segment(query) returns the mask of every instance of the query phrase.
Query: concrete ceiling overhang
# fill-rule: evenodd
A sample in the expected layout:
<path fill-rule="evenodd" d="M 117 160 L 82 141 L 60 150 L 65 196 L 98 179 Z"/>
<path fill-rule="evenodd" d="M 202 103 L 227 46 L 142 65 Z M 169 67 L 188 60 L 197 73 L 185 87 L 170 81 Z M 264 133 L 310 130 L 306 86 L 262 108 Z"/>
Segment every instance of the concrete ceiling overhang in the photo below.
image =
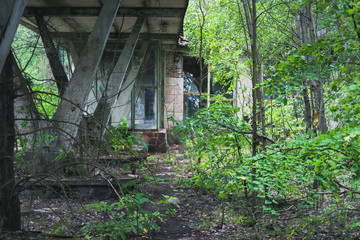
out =
<path fill-rule="evenodd" d="M 109 41 L 121 39 L 125 39 L 129 36 L 138 16 L 145 16 L 146 18 L 141 30 L 140 39 L 156 40 L 160 40 L 165 44 L 174 45 L 178 44 L 179 37 L 182 33 L 183 20 L 186 10 L 188 4 L 188 0 L 123 0 L 111 30 Z M 102 6 L 106 0 L 28 0 L 27 6 L 21 19 L 21 23 L 25 26 L 35 31 L 38 31 L 34 15 L 37 14 L 42 15 L 49 26 L 49 30 L 54 37 L 65 39 L 87 39 L 96 21 Z"/>

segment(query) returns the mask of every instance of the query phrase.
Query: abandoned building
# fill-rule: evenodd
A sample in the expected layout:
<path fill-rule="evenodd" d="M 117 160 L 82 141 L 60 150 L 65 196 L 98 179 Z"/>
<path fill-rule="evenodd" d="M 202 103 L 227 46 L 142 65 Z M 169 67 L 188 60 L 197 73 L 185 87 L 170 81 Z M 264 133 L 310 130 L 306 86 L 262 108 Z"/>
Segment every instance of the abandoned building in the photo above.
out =
<path fill-rule="evenodd" d="M 61 1 L 47 0 L 37 0 L 19 1 L 15 0 L 4 6 L 1 11 L 12 13 L 10 18 L 28 28 L 40 34 L 50 63 L 55 80 L 62 98 L 53 119 L 58 122 L 55 127 L 66 133 L 62 143 L 65 149 L 69 149 L 73 139 L 79 134 L 79 126 L 84 124 L 92 129 L 92 134 L 98 136 L 104 134 L 104 128 L 109 125 L 115 126 L 122 123 L 125 118 L 129 128 L 135 134 L 143 136 L 143 140 L 149 147 L 149 151 L 165 151 L 166 130 L 173 124 L 167 120 L 171 116 L 178 120 L 183 120 L 183 99 L 182 48 L 179 44 L 185 12 L 188 4 L 188 0 L 68 0 Z M 65 51 L 70 57 L 70 71 L 65 72 L 63 63 L 59 64 L 58 51 Z M 12 27 L 16 30 L 17 25 L 15 23 Z"/>
<path fill-rule="evenodd" d="M 23 126 L 18 122 L 17 127 L 20 132 L 40 135 L 50 133 L 59 137 L 54 149 L 61 148 L 68 152 L 79 135 L 95 139 L 103 138 L 107 126 L 116 126 L 126 121 L 131 133 L 143 137 L 143 141 L 148 145 L 150 152 L 165 152 L 167 132 L 173 124 L 169 119 L 182 120 L 193 111 L 189 108 L 188 98 L 195 98 L 196 93 L 185 93 L 185 103 L 183 93 L 194 90 L 184 89 L 184 70 L 194 76 L 199 75 L 197 61 L 188 57 L 183 58 L 186 48 L 181 43 L 183 36 L 183 21 L 189 0 L 66 0 L 62 1 L 46 0 L 8 0 L 1 8 L 4 26 L 0 26 L 0 30 L 4 30 L 5 39 L 1 43 L 1 68 L 4 63 L 17 27 L 20 24 L 40 34 L 61 99 L 51 123 L 31 122 L 33 128 Z M 238 85 L 232 97 L 237 105 L 241 104 L 238 95 L 244 93 Z M 17 113 L 17 118 L 24 118 L 34 113 Z M 59 54 L 68 56 L 67 65 L 59 58 Z M 20 108 L 24 105 L 18 98 L 15 102 L 15 107 Z M 207 89 L 207 81 L 204 80 L 202 90 Z M 193 89 L 197 87 L 195 83 L 190 83 Z M 41 129 L 52 129 L 45 132 Z M 24 103 L 29 103 L 29 97 Z M 23 93 L 27 92 L 25 86 Z"/>
<path fill-rule="evenodd" d="M 108 165 L 107 160 L 129 160 L 121 155 L 114 156 L 105 152 L 100 160 L 101 147 L 92 149 L 94 143 L 102 142 L 109 128 L 127 124 L 128 133 L 142 137 L 141 141 L 145 142 L 149 152 L 166 152 L 167 136 L 174 123 L 171 119 L 181 121 L 187 116 L 193 114 L 201 102 L 198 97 L 200 88 L 208 93 L 216 93 L 216 89 L 211 88 L 206 66 L 200 75 L 198 59 L 186 56 L 187 50 L 183 43 L 183 21 L 189 0 L 4 0 L 0 9 L 0 70 L 4 69 L 7 77 L 0 80 L 7 81 L 11 80 L 9 91 L 2 89 L 5 93 L 16 91 L 16 97 L 8 96 L 15 105 L 10 107 L 14 114 L 13 125 L 4 129 L 4 135 L 15 136 L 19 139 L 11 139 L 12 143 L 27 139 L 27 146 L 22 148 L 27 169 L 36 172 L 50 172 L 49 169 L 63 170 L 54 161 L 61 157 L 71 165 L 79 159 Z M 19 24 L 37 33 L 43 44 L 52 74 L 51 78 L 43 81 L 51 81 L 57 88 L 59 102 L 55 107 L 57 111 L 50 117 L 41 115 L 35 103 L 33 93 L 10 49 Z M 236 84 L 236 91 L 228 98 L 238 105 L 238 95 L 248 93 Z M 197 79 L 202 74 L 209 80 L 203 82 L 201 88 Z M 147 153 L 135 154 L 131 153 L 140 161 Z M 97 179 L 99 185 L 109 187 L 106 181 Z M 68 158 L 66 154 L 75 148 L 74 155 Z M 90 174 L 96 172 L 88 166 L 85 170 Z M 82 155 L 81 148 L 85 148 L 86 156 Z M 58 183 L 46 182 L 45 185 L 54 184 Z M 136 172 L 132 166 L 131 171 Z"/>

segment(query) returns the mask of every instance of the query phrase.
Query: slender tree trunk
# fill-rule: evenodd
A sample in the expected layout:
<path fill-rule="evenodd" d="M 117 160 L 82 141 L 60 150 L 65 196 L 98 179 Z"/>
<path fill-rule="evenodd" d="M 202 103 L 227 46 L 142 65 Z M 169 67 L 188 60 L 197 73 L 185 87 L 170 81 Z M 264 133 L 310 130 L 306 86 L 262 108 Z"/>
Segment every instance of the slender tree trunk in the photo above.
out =
<path fill-rule="evenodd" d="M 325 115 L 325 111 L 323 93 L 323 85 L 320 81 L 316 80 L 313 80 L 311 83 L 311 89 L 313 93 L 314 97 L 315 106 L 318 118 L 318 128 L 322 134 L 326 134 L 328 132 L 328 128 Z"/>
<path fill-rule="evenodd" d="M 251 37 L 252 65 L 252 72 L 253 102 L 253 110 L 252 115 L 253 119 L 252 130 L 252 140 L 253 138 L 252 155 L 254 156 L 256 155 L 261 142 L 260 137 L 258 133 L 258 125 L 261 124 L 262 130 L 263 135 L 265 136 L 265 121 L 264 117 L 265 115 L 264 111 L 263 96 L 261 90 L 258 86 L 260 83 L 262 78 L 261 75 L 261 65 L 260 61 L 258 44 L 257 31 L 257 19 L 256 0 L 252 0 L 251 23 L 252 39 Z M 257 192 L 253 190 L 252 195 L 252 210 L 254 222 L 256 222 L 256 208 Z M 252 169 L 253 175 L 252 177 L 253 183 L 256 179 L 256 168 Z M 265 138 L 263 138 L 262 147 L 265 147 Z"/>
<path fill-rule="evenodd" d="M 205 24 L 205 13 L 203 8 L 202 3 L 203 0 L 199 0 L 199 9 L 201 14 L 200 33 L 200 39 L 199 58 L 200 72 L 199 87 L 199 93 L 200 91 L 199 98 L 199 110 L 201 107 L 201 101 L 203 90 L 204 69 L 203 62 L 203 32 Z"/>
<path fill-rule="evenodd" d="M 312 78 L 311 85 L 311 91 L 313 92 L 315 105 L 318 118 L 319 125 L 319 129 L 322 134 L 326 134 L 328 130 L 327 122 L 326 121 L 325 110 L 323 92 L 323 84 L 320 72 L 319 75 L 318 79 L 320 79 L 321 80 L 313 79 Z M 309 29 L 310 41 L 313 45 L 316 41 L 316 27 L 313 16 L 313 12 L 310 4 L 306 6 L 306 10 L 307 18 L 309 22 Z"/>
<path fill-rule="evenodd" d="M 265 110 L 264 97 L 263 90 L 259 88 L 255 88 L 258 92 L 257 97 L 258 97 L 259 111 L 259 123 L 261 123 L 261 131 L 263 136 L 267 135 L 266 134 L 265 114 Z M 256 57 L 257 77 L 256 75 L 257 80 L 257 84 L 261 84 L 263 79 L 262 70 L 262 65 L 261 65 L 259 49 L 258 45 L 257 36 L 256 38 Z M 262 138 L 262 147 L 264 148 L 266 144 L 266 139 L 264 138 Z"/>
<path fill-rule="evenodd" d="M 252 154 L 253 156 L 257 155 L 261 141 L 263 140 L 263 146 L 265 146 L 265 138 L 261 138 L 258 133 L 259 122 L 260 124 L 261 122 L 262 132 L 265 137 L 265 111 L 261 89 L 259 89 L 257 85 L 261 83 L 262 76 L 259 50 L 258 44 L 257 31 L 257 21 L 256 0 L 252 0 L 251 3 L 247 0 L 242 0 L 244 9 L 245 17 L 247 23 L 251 46 L 251 50 L 252 64 L 251 68 L 252 72 Z M 256 222 L 256 218 L 255 214 L 256 212 L 257 192 L 253 190 L 252 194 L 251 207 L 253 218 L 254 223 Z M 252 182 L 255 182 L 256 178 L 256 168 L 252 168 Z"/>
<path fill-rule="evenodd" d="M 291 96 L 293 100 L 293 110 L 294 116 L 297 120 L 298 118 L 297 108 L 296 99 L 296 95 L 295 97 L 293 92 L 291 92 Z"/>
<path fill-rule="evenodd" d="M 307 82 L 305 78 L 304 77 L 302 83 L 304 88 L 303 88 L 302 92 L 304 104 L 304 118 L 306 126 L 306 132 L 310 129 L 312 129 L 312 123 L 310 99 L 309 98 L 308 91 Z"/>
<path fill-rule="evenodd" d="M 11 53 L 10 53 L 7 58 L 0 76 L 0 151 L 0 232 L 5 229 L 16 230 L 20 229 L 21 225 L 20 210 L 20 205 L 14 177 L 14 164 L 13 166 L 14 156 L 15 130 L 14 125 L 14 100 L 13 77 Z"/>
<path fill-rule="evenodd" d="M 315 130 L 314 122 L 314 116 L 318 115 L 319 126 L 320 132 L 324 134 L 327 133 L 327 127 L 324 108 L 323 91 L 323 86 L 322 82 L 317 79 L 313 79 L 307 80 L 305 76 L 303 78 L 303 85 L 305 86 L 303 90 L 303 94 L 305 106 L 304 112 L 307 132 L 310 128 L 314 134 Z M 301 8 L 298 19 L 300 21 L 301 31 L 301 43 L 306 44 L 310 43 L 313 44 L 316 42 L 316 29 L 313 17 L 312 9 L 310 3 L 306 6 Z M 317 173 L 314 179 L 313 184 L 313 189 L 317 189 L 321 183 L 316 177 L 321 177 L 321 173 Z M 307 56 L 307 62 L 310 67 L 315 58 L 311 56 Z M 311 100 L 309 100 L 308 91 L 308 83 L 310 86 Z M 295 20 L 295 24 L 298 29 L 299 25 Z M 315 71 L 319 76 L 317 77 L 321 78 L 319 73 L 315 69 Z"/>
<path fill-rule="evenodd" d="M 353 25 L 354 25 L 354 29 L 357 35 L 358 39 L 359 41 L 360 39 L 360 32 L 358 28 L 358 24 L 359 24 L 356 19 L 357 19 L 354 14 L 355 13 L 351 14 Z M 348 5 L 349 9 L 352 10 L 353 8 L 353 6 L 349 4 Z"/>
<path fill-rule="evenodd" d="M 307 30 L 307 26 L 304 17 L 305 12 L 303 8 L 302 8 L 300 12 L 295 15 L 295 22 L 296 32 L 298 43 L 298 49 L 300 49 L 302 44 L 304 44 L 308 43 Z M 308 90 L 308 86 L 306 78 L 306 76 L 302 76 L 302 82 L 303 88 L 302 92 L 304 104 L 304 119 L 306 126 L 306 132 L 310 129 L 312 129 L 312 120 L 311 107 Z"/>
<path fill-rule="evenodd" d="M 251 68 L 252 74 L 252 79 L 253 93 L 253 105 L 256 104 L 256 111 L 253 110 L 253 123 L 256 122 L 256 136 L 252 136 L 256 138 L 255 144 L 256 146 L 255 151 L 256 151 L 261 141 L 258 139 L 259 137 L 257 132 L 258 130 L 259 124 L 261 124 L 261 130 L 263 135 L 267 134 L 266 133 L 265 124 L 265 111 L 263 95 L 261 90 L 256 86 L 262 83 L 262 70 L 259 51 L 257 35 L 257 29 L 256 6 L 256 2 L 257 1 L 253 0 L 251 4 L 246 0 L 242 0 L 244 9 L 246 22 L 248 27 L 248 29 L 251 45 L 251 50 L 252 64 Z M 263 147 L 265 144 L 263 142 Z M 262 139 L 265 141 L 265 138 Z"/>
<path fill-rule="evenodd" d="M 256 1 L 252 0 L 251 24 L 252 40 L 251 48 L 252 54 L 252 75 L 253 97 L 253 126 L 252 124 L 253 130 L 253 146 L 252 153 L 254 157 L 257 153 L 258 147 L 260 143 L 259 138 L 257 133 L 258 123 L 262 122 L 261 118 L 261 115 L 258 111 L 257 106 L 261 97 L 259 89 L 255 87 L 259 84 L 259 70 L 258 63 L 259 65 L 258 58 L 259 60 L 258 53 L 257 37 L 256 20 Z"/>

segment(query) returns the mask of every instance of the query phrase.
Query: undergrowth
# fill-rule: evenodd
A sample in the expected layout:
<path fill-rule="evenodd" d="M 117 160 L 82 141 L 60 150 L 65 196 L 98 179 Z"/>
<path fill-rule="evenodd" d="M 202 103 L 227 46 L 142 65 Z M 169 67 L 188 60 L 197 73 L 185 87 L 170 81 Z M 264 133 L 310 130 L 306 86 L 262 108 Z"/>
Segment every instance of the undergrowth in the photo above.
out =
<path fill-rule="evenodd" d="M 192 177 L 188 179 L 181 179 L 180 183 L 189 187 L 196 187 L 200 192 L 216 197 L 219 205 L 225 206 L 224 202 L 231 203 L 221 214 L 228 214 L 228 220 L 258 228 L 257 234 L 264 236 L 261 232 L 276 231 L 290 239 L 315 235 L 349 236 L 359 230 L 360 220 L 354 213 L 359 206 L 360 162 L 360 126 L 356 126 L 331 130 L 326 134 L 312 135 L 313 133 L 302 133 L 299 127 L 294 135 L 284 135 L 275 142 L 266 146 L 262 146 L 262 150 L 255 156 L 251 156 L 251 124 L 237 116 L 238 109 L 226 103 L 219 101 L 207 108 L 199 110 L 193 117 L 178 123 L 174 130 L 182 139 L 187 146 L 192 159 L 191 163 Z M 276 222 L 291 223 L 291 226 L 273 227 L 269 220 Z M 332 230 L 327 227 L 319 230 L 317 224 L 338 226 Z M 297 221 L 283 220 L 288 218 Z"/>

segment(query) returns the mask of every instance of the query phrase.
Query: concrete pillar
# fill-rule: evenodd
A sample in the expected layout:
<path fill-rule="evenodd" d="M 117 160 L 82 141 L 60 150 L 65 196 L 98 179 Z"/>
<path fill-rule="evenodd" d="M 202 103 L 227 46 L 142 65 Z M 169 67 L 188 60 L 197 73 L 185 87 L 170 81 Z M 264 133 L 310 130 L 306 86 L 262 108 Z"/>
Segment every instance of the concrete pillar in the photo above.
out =
<path fill-rule="evenodd" d="M 174 124 L 167 119 L 170 117 L 174 117 L 176 120 L 183 121 L 184 111 L 184 80 L 182 74 L 182 59 L 177 53 L 173 52 L 166 52 L 166 72 L 164 86 L 164 127 L 167 129 L 171 128 Z"/>

